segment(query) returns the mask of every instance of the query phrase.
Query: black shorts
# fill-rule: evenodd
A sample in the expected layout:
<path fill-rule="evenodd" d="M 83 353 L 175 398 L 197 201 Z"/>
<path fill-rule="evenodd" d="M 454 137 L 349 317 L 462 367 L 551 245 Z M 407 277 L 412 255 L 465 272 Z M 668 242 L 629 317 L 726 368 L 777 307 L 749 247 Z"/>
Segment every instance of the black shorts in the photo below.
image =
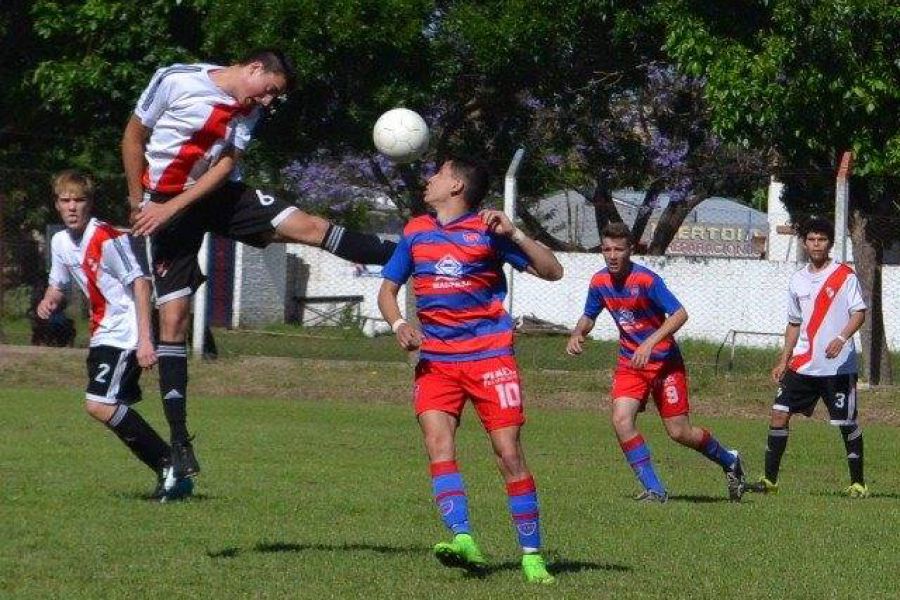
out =
<path fill-rule="evenodd" d="M 157 306 L 178 298 L 191 295 L 205 281 L 196 258 L 205 233 L 209 232 L 256 247 L 265 247 L 277 225 L 298 208 L 286 201 L 240 182 L 229 182 L 201 199 L 152 236 L 148 259 L 153 277 Z M 164 202 L 173 197 L 149 193 L 144 198 L 152 202 Z"/>
<path fill-rule="evenodd" d="M 86 390 L 86 399 L 106 404 L 114 404 L 118 403 L 133 404 L 141 400 L 141 392 L 139 381 L 141 369 L 138 364 L 135 351 L 108 346 L 98 346 L 90 348 L 87 360 L 88 383 Z"/>
<path fill-rule="evenodd" d="M 821 397 L 828 409 L 831 425 L 852 425 L 856 423 L 857 411 L 856 374 L 847 374 L 828 376 L 814 376 L 799 374 L 788 369 L 782 378 L 778 393 L 771 409 L 792 414 L 801 413 L 807 416 L 811 416 L 817 402 Z"/>

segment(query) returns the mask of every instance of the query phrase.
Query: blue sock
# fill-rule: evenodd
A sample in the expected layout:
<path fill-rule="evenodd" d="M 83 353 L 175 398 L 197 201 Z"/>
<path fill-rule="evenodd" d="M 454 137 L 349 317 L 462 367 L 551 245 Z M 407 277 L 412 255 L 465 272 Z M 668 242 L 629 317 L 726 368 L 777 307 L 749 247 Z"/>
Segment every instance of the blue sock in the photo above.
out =
<path fill-rule="evenodd" d="M 441 514 L 442 519 L 446 527 L 454 534 L 465 533 L 470 533 L 467 496 L 463 479 L 458 469 L 456 461 L 431 462 L 430 468 L 432 479 L 433 496 Z"/>
<path fill-rule="evenodd" d="M 652 491 L 661 494 L 665 493 L 664 487 L 657 475 L 653 466 L 649 449 L 642 436 L 639 434 L 629 440 L 620 443 L 623 452 L 629 464 L 642 485 L 648 491 Z"/>
<path fill-rule="evenodd" d="M 525 479 L 507 483 L 508 503 L 509 508 L 517 534 L 519 543 L 524 553 L 534 553 L 539 551 L 541 544 L 539 507 L 534 478 L 530 476 Z"/>
<path fill-rule="evenodd" d="M 723 467 L 723 469 L 729 470 L 733 467 L 736 460 L 735 454 L 720 444 L 711 434 L 708 430 L 702 428 L 703 434 L 698 451 L 711 460 Z"/>

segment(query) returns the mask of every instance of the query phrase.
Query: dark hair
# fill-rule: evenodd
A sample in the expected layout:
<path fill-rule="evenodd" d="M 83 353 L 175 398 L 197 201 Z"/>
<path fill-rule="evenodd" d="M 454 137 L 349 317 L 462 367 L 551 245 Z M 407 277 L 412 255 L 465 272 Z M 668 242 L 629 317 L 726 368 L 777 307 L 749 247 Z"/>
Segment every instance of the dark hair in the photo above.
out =
<path fill-rule="evenodd" d="M 285 54 L 281 50 L 273 48 L 263 48 L 252 51 L 237 63 L 243 66 L 255 62 L 261 63 L 266 72 L 279 74 L 284 76 L 286 81 L 286 91 L 290 91 L 295 87 L 297 78 L 297 72 L 292 60 Z"/>
<path fill-rule="evenodd" d="M 830 243 L 834 243 L 834 225 L 829 219 L 819 216 L 811 216 L 801 223 L 798 229 L 798 236 L 801 240 L 805 240 L 810 233 L 816 233 L 821 234 L 827 237 Z"/>
<path fill-rule="evenodd" d="M 474 159 L 461 157 L 450 158 L 451 167 L 455 175 L 464 181 L 464 197 L 470 209 L 478 208 L 484 200 L 489 188 L 489 172 L 487 166 L 482 162 Z"/>
<path fill-rule="evenodd" d="M 630 245 L 632 242 L 632 237 L 630 229 L 624 222 L 608 222 L 603 228 L 601 234 L 601 238 L 626 239 Z"/>

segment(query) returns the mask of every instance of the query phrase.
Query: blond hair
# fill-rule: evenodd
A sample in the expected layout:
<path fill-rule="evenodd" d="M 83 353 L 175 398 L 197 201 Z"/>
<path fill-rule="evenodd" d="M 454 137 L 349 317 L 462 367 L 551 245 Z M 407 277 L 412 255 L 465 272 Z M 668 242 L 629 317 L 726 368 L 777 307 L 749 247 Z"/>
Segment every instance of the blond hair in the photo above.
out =
<path fill-rule="evenodd" d="M 76 169 L 66 169 L 56 174 L 53 178 L 51 183 L 55 196 L 58 197 L 66 191 L 75 192 L 88 200 L 94 200 L 95 185 L 93 179 L 88 175 Z"/>

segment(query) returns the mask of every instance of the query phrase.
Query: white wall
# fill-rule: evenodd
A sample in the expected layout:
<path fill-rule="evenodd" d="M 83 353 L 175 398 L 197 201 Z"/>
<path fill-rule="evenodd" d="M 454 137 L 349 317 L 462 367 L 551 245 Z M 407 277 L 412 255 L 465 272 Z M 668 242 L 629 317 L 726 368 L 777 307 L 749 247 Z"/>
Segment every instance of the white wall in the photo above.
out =
<path fill-rule="evenodd" d="M 674 257 L 638 257 L 637 261 L 658 273 L 688 310 L 690 317 L 680 335 L 720 343 L 731 329 L 778 333 L 783 332 L 786 320 L 786 288 L 790 275 L 803 265 L 792 263 L 741 259 Z M 558 257 L 565 268 L 565 276 L 561 282 L 546 282 L 525 274 L 515 274 L 512 310 L 514 316 L 529 315 L 571 327 L 582 313 L 588 285 L 592 274 L 604 266 L 599 254 L 559 253 Z M 360 276 L 356 267 L 321 250 L 299 245 L 288 245 L 286 250 L 310 265 L 310 275 L 306 295 L 363 295 L 362 315 L 376 319 L 380 317 L 377 306 L 377 293 L 381 279 L 376 276 Z M 885 266 L 883 272 L 883 292 L 886 335 L 891 348 L 900 348 L 900 266 Z M 604 339 L 615 339 L 618 333 L 608 315 L 600 315 L 594 335 Z M 777 338 L 746 336 L 737 341 L 747 345 L 780 344 Z"/>

